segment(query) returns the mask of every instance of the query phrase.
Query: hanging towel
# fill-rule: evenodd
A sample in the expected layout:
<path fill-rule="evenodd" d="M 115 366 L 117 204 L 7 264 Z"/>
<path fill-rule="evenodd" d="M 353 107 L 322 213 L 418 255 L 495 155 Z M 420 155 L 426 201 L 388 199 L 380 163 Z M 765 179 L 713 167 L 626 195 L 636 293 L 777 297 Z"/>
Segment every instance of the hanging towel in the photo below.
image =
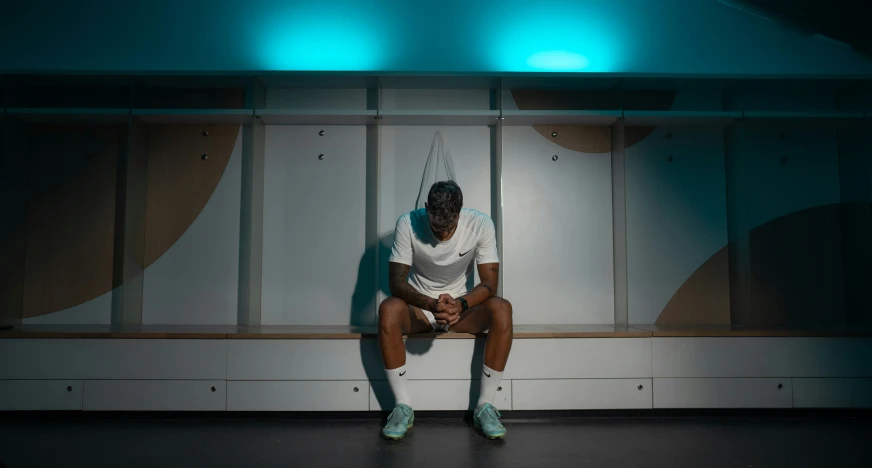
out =
<path fill-rule="evenodd" d="M 441 131 L 436 131 L 425 166 L 417 199 L 415 209 L 423 208 L 428 196 L 431 186 L 437 181 L 455 180 L 455 172 L 453 162 L 450 151 L 444 141 Z"/>

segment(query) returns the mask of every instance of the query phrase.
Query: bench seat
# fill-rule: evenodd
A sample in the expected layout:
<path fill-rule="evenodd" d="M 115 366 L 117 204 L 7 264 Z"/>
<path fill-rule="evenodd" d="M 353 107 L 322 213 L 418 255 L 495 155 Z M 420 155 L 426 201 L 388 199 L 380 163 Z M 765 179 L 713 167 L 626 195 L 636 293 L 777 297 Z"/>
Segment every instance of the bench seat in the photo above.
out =
<path fill-rule="evenodd" d="M 128 339 L 358 339 L 377 336 L 375 326 L 364 327 L 340 325 L 308 326 L 288 326 L 282 325 L 260 326 L 182 325 L 148 325 L 130 326 L 108 325 L 23 325 L 0 331 L 0 338 L 77 338 L 88 339 L 105 338 Z M 518 325 L 514 327 L 515 339 L 568 338 L 725 337 L 872 337 L 872 328 L 824 327 L 814 328 L 760 327 L 746 327 L 726 325 L 710 325 L 676 326 L 643 324 L 626 326 L 578 324 L 568 325 Z M 424 333 L 410 336 L 410 338 L 462 339 L 475 339 L 475 335 L 463 333 Z"/>

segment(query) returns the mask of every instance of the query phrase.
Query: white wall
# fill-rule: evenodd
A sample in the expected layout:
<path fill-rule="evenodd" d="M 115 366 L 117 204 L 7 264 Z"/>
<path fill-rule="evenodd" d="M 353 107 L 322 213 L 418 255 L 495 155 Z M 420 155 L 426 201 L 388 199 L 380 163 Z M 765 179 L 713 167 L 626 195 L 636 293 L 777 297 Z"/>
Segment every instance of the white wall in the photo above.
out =
<path fill-rule="evenodd" d="M 27 325 L 101 325 L 111 324 L 112 295 L 114 291 L 110 291 L 100 296 L 81 304 L 59 311 L 44 315 L 22 319 L 22 324 Z"/>
<path fill-rule="evenodd" d="M 484 89 L 457 90 L 453 89 L 383 89 L 381 95 L 381 105 L 383 110 L 490 110 L 490 97 L 489 90 Z"/>
<path fill-rule="evenodd" d="M 504 248 L 504 294 L 514 305 L 514 318 L 516 324 L 567 324 L 576 323 L 603 324 L 614 323 L 613 255 L 610 153 L 588 154 L 572 151 L 552 143 L 531 127 L 503 127 L 503 171 L 502 176 Z"/>
<path fill-rule="evenodd" d="M 357 286 L 361 260 L 365 253 L 366 151 L 366 130 L 364 126 L 267 126 L 265 148 L 263 279 L 261 320 L 264 325 L 347 325 L 354 314 L 367 313 L 363 310 L 356 310 L 352 301 Z M 324 130 L 325 136 L 319 136 L 319 130 Z M 324 154 L 324 160 L 318 159 L 319 154 Z"/>
<path fill-rule="evenodd" d="M 654 323 L 671 298 L 687 279 L 715 253 L 727 245 L 726 190 L 722 127 L 718 126 L 691 126 L 687 127 L 660 127 L 642 141 L 626 149 L 627 250 L 629 321 L 636 324 Z"/>
<path fill-rule="evenodd" d="M 266 107 L 272 109 L 367 109 L 367 89 L 345 89 L 271 88 L 267 88 L 266 97 Z"/>
<path fill-rule="evenodd" d="M 739 208 L 737 221 L 742 229 L 749 230 L 784 215 L 812 207 L 840 202 L 837 128 L 832 124 L 792 122 L 748 122 L 735 124 L 728 134 L 729 156 L 735 161 L 737 178 L 733 182 L 739 194 Z M 788 158 L 785 163 L 780 162 L 782 157 Z"/>
<path fill-rule="evenodd" d="M 217 186 L 201 212 L 181 237 L 167 251 L 145 270 L 143 289 L 142 324 L 199 324 L 232 325 L 237 324 L 241 179 L 243 132 L 240 131 L 226 168 Z"/>

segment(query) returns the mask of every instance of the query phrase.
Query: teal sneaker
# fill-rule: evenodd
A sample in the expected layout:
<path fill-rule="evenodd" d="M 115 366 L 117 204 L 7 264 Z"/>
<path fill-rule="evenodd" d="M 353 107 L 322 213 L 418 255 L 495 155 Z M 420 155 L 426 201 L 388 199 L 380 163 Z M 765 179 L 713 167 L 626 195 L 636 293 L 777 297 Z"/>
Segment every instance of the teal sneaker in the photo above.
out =
<path fill-rule="evenodd" d="M 475 409 L 474 414 L 474 423 L 476 428 L 482 431 L 485 436 L 489 439 L 500 439 L 504 437 L 506 433 L 505 427 L 500 423 L 499 419 L 501 416 L 500 412 L 492 405 L 488 403 L 484 403 Z"/>
<path fill-rule="evenodd" d="M 396 440 L 402 439 L 408 430 L 413 427 L 414 419 L 414 413 L 411 407 L 403 404 L 398 404 L 391 413 L 388 418 L 385 426 L 382 431 L 382 436 L 387 439 Z"/>

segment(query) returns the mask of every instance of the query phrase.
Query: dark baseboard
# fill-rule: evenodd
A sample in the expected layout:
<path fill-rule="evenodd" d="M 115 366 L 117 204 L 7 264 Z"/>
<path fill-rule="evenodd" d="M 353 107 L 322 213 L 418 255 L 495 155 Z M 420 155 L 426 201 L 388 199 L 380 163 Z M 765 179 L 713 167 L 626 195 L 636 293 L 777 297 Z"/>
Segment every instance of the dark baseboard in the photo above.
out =
<path fill-rule="evenodd" d="M 316 421 L 321 420 L 346 421 L 363 420 L 384 421 L 389 411 L 343 412 L 213 412 L 163 411 L 145 412 L 137 411 L 121 412 L 61 411 L 0 411 L 0 419 L 13 419 L 34 421 L 69 420 L 124 420 L 128 421 L 189 420 L 261 420 Z M 542 420 L 570 418 L 763 418 L 853 418 L 872 419 L 872 409 L 649 409 L 645 410 L 580 410 L 502 411 L 502 420 Z M 471 421 L 471 411 L 416 411 L 416 419 L 442 419 Z"/>

